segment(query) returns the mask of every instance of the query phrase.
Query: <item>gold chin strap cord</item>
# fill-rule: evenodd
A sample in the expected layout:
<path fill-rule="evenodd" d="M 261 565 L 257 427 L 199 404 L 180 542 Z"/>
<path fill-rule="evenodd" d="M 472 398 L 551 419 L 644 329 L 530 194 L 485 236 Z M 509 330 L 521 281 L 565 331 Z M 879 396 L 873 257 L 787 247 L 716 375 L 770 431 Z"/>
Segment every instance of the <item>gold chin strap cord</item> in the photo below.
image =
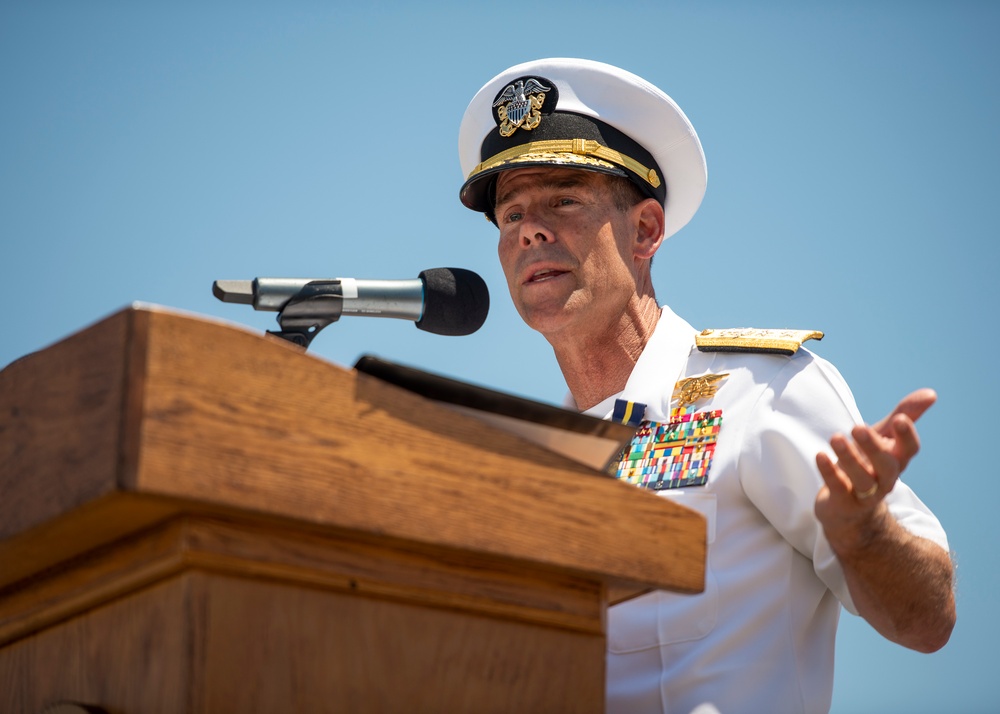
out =
<path fill-rule="evenodd" d="M 477 165 L 467 177 L 469 179 L 482 172 L 507 163 L 513 163 L 532 160 L 536 157 L 540 160 L 551 157 L 555 161 L 561 157 L 565 158 L 571 163 L 589 163 L 571 157 L 600 159 L 628 170 L 644 179 L 654 188 L 659 188 L 661 181 L 655 170 L 647 167 L 634 159 L 607 147 L 594 140 L 576 139 L 563 139 L 531 142 L 508 149 L 489 158 Z"/>

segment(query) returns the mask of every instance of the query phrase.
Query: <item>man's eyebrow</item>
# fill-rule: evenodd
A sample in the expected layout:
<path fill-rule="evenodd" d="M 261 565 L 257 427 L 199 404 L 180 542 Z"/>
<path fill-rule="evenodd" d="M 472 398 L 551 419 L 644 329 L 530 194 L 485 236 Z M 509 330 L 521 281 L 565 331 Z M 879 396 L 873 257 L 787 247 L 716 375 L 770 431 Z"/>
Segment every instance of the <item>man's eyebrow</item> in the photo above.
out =
<path fill-rule="evenodd" d="M 529 188 L 554 189 L 570 189 L 589 184 L 588 177 L 581 175 L 568 175 L 563 177 L 553 178 L 549 177 L 530 181 L 506 190 L 497 196 L 494 206 L 499 206 L 512 201 L 523 191 Z"/>

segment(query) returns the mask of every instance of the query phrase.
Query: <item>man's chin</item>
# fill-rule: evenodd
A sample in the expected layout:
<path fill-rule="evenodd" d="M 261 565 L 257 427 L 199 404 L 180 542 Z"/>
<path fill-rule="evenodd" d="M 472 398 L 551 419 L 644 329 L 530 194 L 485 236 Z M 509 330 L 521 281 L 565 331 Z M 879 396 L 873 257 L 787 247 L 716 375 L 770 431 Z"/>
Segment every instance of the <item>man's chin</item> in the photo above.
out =
<path fill-rule="evenodd" d="M 519 313 L 527 326 L 545 336 L 556 335 L 564 331 L 571 326 L 574 320 L 573 312 L 564 304 L 558 305 L 532 306 L 519 308 Z"/>

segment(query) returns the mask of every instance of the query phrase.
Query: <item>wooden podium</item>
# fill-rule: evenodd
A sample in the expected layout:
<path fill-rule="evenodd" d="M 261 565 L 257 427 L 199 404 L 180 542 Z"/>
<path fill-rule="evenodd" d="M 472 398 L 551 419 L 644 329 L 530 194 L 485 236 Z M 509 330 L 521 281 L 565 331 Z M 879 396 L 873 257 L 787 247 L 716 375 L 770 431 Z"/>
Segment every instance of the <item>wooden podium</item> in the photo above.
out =
<path fill-rule="evenodd" d="M 36 714 L 63 702 L 116 714 L 169 712 L 602 712 L 606 606 L 653 588 L 700 592 L 704 578 L 705 526 L 701 516 L 448 408 L 365 374 L 335 366 L 274 338 L 162 309 L 130 308 L 0 371 L 0 711 Z"/>

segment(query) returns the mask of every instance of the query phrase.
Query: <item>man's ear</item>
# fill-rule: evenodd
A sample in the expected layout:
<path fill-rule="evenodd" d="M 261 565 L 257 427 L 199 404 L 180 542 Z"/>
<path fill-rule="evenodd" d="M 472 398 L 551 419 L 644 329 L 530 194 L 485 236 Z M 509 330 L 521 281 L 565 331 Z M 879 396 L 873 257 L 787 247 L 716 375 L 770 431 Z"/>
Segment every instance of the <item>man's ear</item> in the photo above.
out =
<path fill-rule="evenodd" d="M 632 214 L 636 232 L 634 251 L 636 257 L 642 259 L 651 259 L 663 242 L 665 223 L 663 207 L 656 199 L 648 198 L 632 207 Z"/>

